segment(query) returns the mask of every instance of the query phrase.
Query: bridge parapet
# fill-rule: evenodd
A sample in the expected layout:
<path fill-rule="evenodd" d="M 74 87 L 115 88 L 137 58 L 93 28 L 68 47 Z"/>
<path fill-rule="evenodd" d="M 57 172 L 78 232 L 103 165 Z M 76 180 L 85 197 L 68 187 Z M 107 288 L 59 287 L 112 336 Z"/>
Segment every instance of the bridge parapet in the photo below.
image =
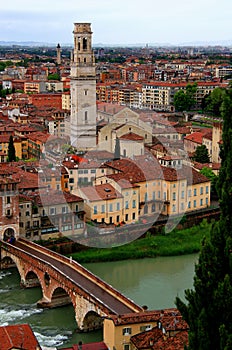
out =
<path fill-rule="evenodd" d="M 118 291 L 96 276 L 78 263 L 38 245 L 25 240 L 19 239 L 14 245 L 1 241 L 1 254 L 2 258 L 9 257 L 15 262 L 21 277 L 21 285 L 24 287 L 32 287 L 39 284 L 41 285 L 43 297 L 37 304 L 42 307 L 55 307 L 65 304 L 72 303 L 75 310 L 77 324 L 80 329 L 93 328 L 98 326 L 102 323 L 97 321 L 93 315 L 99 315 L 100 318 L 114 314 L 120 314 L 130 312 L 139 312 L 143 309 Z M 86 322 L 86 315 L 91 315 Z M 90 323 L 94 320 L 93 324 Z"/>
<path fill-rule="evenodd" d="M 29 244 L 30 246 L 33 245 L 37 250 L 39 246 L 39 250 L 45 252 L 43 253 L 48 254 L 58 260 L 69 266 L 80 273 L 87 278 L 92 281 L 97 285 L 104 289 L 105 291 L 124 303 L 130 308 L 131 308 L 132 312 L 138 312 L 143 311 L 142 307 L 141 307 L 137 305 L 131 300 L 125 296 L 117 290 L 112 286 L 101 279 L 88 270 L 76 261 L 70 259 L 58 253 L 51 251 L 44 247 L 38 245 L 32 242 L 30 242 L 24 239 L 19 239 L 25 244 Z"/>

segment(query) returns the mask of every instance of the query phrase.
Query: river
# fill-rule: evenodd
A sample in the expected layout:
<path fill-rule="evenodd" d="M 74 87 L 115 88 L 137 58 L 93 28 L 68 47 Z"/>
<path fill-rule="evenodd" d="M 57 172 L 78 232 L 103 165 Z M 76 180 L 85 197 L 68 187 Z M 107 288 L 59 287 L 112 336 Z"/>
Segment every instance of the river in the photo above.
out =
<path fill-rule="evenodd" d="M 153 259 L 129 260 L 114 262 L 85 264 L 84 266 L 140 305 L 147 305 L 149 309 L 161 309 L 175 306 L 174 301 L 177 295 L 184 299 L 184 289 L 191 288 L 193 284 L 194 266 L 198 256 L 197 254 L 174 257 L 162 257 Z M 20 279 L 17 269 L 13 269 L 0 271 L 0 325 L 4 325 L 20 323 L 29 323 L 42 346 L 51 347 L 53 346 L 60 347 L 70 346 L 80 341 L 85 342 L 98 341 L 102 340 L 102 331 L 98 331 L 89 333 L 75 333 L 76 325 L 73 307 L 69 306 L 55 309 L 38 309 L 35 304 L 42 296 L 40 288 L 26 289 L 20 289 L 19 283 Z"/>

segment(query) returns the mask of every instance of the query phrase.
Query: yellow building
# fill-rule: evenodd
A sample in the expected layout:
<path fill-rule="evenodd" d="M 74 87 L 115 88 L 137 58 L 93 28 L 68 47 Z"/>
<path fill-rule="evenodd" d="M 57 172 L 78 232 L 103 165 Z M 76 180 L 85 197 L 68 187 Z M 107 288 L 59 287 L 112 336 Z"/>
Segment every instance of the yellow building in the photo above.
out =
<path fill-rule="evenodd" d="M 84 187 L 78 189 L 78 195 L 84 199 L 85 199 L 84 209 L 86 213 L 86 220 L 91 221 L 98 223 L 114 224 L 118 224 L 123 221 L 122 209 L 123 207 L 123 197 L 114 187 L 109 184 L 104 184 L 100 185 Z"/>
<path fill-rule="evenodd" d="M 0 135 L 0 152 L 2 156 L 6 155 L 7 157 L 8 152 L 9 140 L 9 136 L 7 135 Z M 15 153 L 17 158 L 22 159 L 22 143 L 20 138 L 14 137 L 13 140 L 15 149 Z M 5 159 L 5 157 L 1 158 L 4 159 Z"/>
<path fill-rule="evenodd" d="M 139 338 L 140 334 L 144 340 L 148 334 L 148 345 L 149 346 L 139 347 L 139 349 L 151 349 L 156 342 L 162 338 L 164 341 L 169 339 L 168 343 L 175 342 L 174 337 L 179 332 L 188 330 L 188 325 L 182 318 L 179 311 L 176 308 L 171 309 L 148 311 L 120 315 L 108 317 L 104 319 L 103 334 L 103 340 L 109 350 L 133 350 L 138 348 L 135 346 L 136 343 L 133 338 L 137 335 Z M 184 347 L 173 347 L 173 349 L 183 349 Z M 154 344 L 149 344 L 150 339 L 152 339 Z M 187 337 L 187 332 L 185 335 L 185 341 Z M 143 345 L 147 345 L 145 341 Z M 156 340 L 156 334 L 158 335 Z M 162 347 L 163 350 L 166 347 Z"/>

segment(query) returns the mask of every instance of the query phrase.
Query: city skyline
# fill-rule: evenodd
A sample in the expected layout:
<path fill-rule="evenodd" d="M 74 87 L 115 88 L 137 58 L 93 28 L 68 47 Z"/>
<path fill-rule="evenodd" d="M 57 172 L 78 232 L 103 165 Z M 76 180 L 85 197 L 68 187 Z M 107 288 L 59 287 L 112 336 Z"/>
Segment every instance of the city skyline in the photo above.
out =
<path fill-rule="evenodd" d="M 166 0 L 165 7 L 162 3 L 148 0 L 142 2 L 129 0 L 125 1 L 119 0 L 110 4 L 105 0 L 98 2 L 91 0 L 79 3 L 70 0 L 64 1 L 60 0 L 47 2 L 43 0 L 32 5 L 30 0 L 23 0 L 19 2 L 12 0 L 1 5 L 0 22 L 0 41 L 32 41 L 52 43 L 72 43 L 73 22 L 87 22 L 92 23 L 93 37 L 93 44 L 127 45 L 134 44 L 150 44 L 154 43 L 180 45 L 186 43 L 218 43 L 232 42 L 232 38 L 229 29 L 232 7 L 232 3 L 228 0 L 221 0 L 219 10 L 216 0 L 196 0 L 190 3 L 178 0 L 174 3 L 170 0 Z"/>

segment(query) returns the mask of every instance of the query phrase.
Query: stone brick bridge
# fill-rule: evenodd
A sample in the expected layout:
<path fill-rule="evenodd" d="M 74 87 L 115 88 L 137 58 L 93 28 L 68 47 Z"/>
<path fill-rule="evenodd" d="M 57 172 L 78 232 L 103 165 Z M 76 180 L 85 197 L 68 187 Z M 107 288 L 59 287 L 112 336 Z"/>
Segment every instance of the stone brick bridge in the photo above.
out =
<path fill-rule="evenodd" d="M 125 313 L 142 311 L 142 308 L 116 290 L 111 286 L 90 272 L 78 263 L 38 245 L 23 239 L 18 239 L 13 245 L 0 240 L 1 252 L 0 268 L 6 268 L 15 264 L 19 272 L 21 279 L 21 286 L 27 288 L 41 286 L 43 298 L 36 304 L 40 307 L 50 308 L 68 304 L 72 304 L 74 308 L 77 325 L 80 330 L 86 331 L 102 327 L 102 318 L 111 314 L 118 315 Z"/>

